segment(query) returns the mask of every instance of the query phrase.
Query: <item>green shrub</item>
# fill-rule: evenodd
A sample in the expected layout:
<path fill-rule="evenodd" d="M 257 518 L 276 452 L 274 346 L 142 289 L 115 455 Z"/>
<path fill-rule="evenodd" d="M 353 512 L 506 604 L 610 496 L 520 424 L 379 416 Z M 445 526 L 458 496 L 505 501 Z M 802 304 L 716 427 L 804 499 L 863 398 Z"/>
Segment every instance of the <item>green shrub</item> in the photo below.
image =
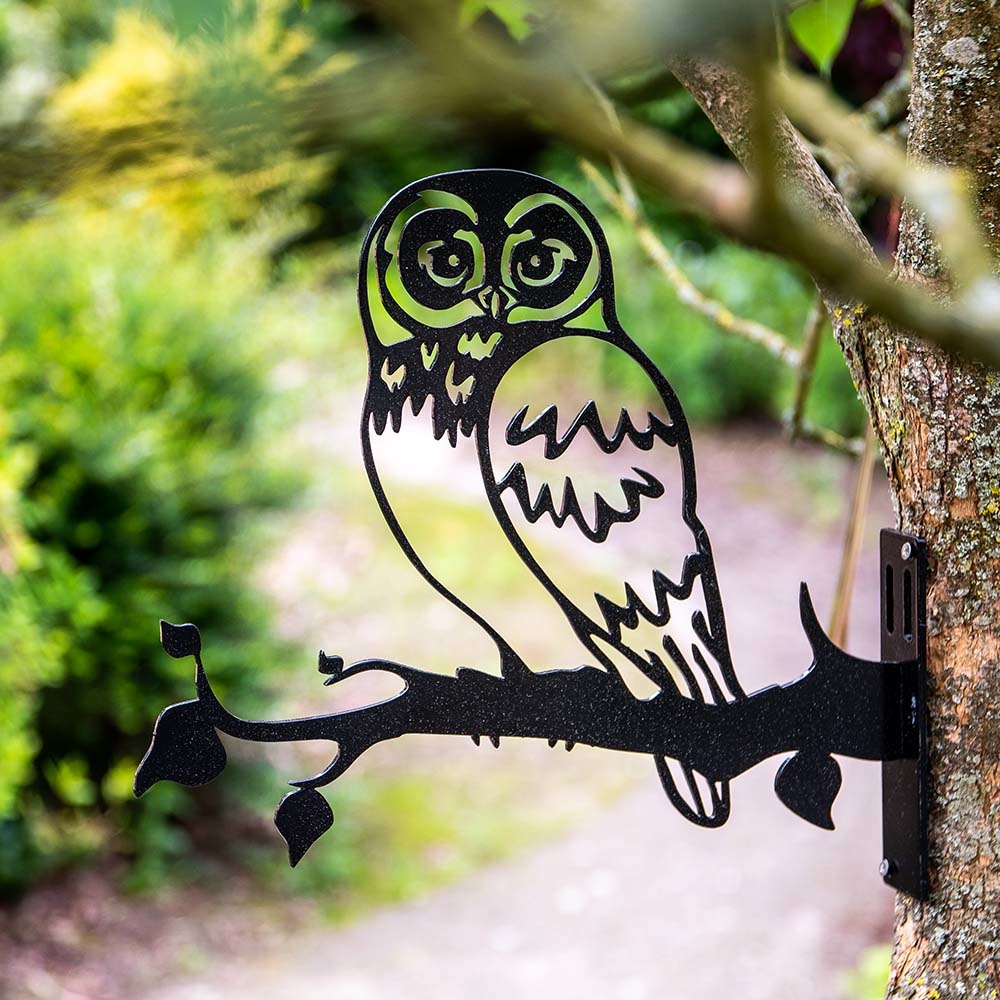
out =
<path fill-rule="evenodd" d="M 278 650 L 266 637 L 265 615 L 248 581 L 255 551 L 246 514 L 286 501 L 291 483 L 264 454 L 261 430 L 268 394 L 260 337 L 255 336 L 253 310 L 265 278 L 262 252 L 249 239 L 207 238 L 179 253 L 174 227 L 162 213 L 121 210 L 111 213 L 55 207 L 47 214 L 0 231 L 0 558 L 0 841 L 0 889 L 15 890 L 63 857 L 96 844 L 123 826 L 127 851 L 168 849 L 164 814 L 152 825 L 129 822 L 130 778 L 159 708 L 191 695 L 191 674 L 159 651 L 157 618 L 197 621 L 213 646 L 213 679 L 250 707 Z"/>

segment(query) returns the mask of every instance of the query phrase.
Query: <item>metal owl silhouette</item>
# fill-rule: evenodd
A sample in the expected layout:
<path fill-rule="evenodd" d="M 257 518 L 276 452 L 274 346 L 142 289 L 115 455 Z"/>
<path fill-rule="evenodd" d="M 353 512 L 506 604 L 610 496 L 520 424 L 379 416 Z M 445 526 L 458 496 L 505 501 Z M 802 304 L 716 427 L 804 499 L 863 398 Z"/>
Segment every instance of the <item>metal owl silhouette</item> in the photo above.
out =
<path fill-rule="evenodd" d="M 162 778 L 199 785 L 219 774 L 227 762 L 218 732 L 253 741 L 324 739 L 337 743 L 337 755 L 321 774 L 294 782 L 274 817 L 294 865 L 334 819 L 319 789 L 337 778 L 372 744 L 413 732 L 490 737 L 531 737 L 650 754 L 668 799 L 687 820 L 716 827 L 729 817 L 731 779 L 772 754 L 786 755 L 774 785 L 783 803 L 809 821 L 832 829 L 830 810 L 842 780 L 833 752 L 894 763 L 899 781 L 921 782 L 926 738 L 922 706 L 924 546 L 909 536 L 883 532 L 883 564 L 891 563 L 883 601 L 885 663 L 858 660 L 834 646 L 821 630 L 804 585 L 799 604 L 814 663 L 799 680 L 747 695 L 734 673 L 710 539 L 697 514 L 694 453 L 684 412 L 668 381 L 619 324 L 608 243 L 595 217 L 574 195 L 548 180 L 518 171 L 487 169 L 442 174 L 415 182 L 391 198 L 374 221 L 360 253 L 359 306 L 370 360 L 361 428 L 363 460 L 379 507 L 399 546 L 425 580 L 488 635 L 497 653 L 493 662 L 463 663 L 453 675 L 434 674 L 377 658 L 353 663 L 320 652 L 319 665 L 328 685 L 369 670 L 394 674 L 405 683 L 401 693 L 376 705 L 301 719 L 253 722 L 232 715 L 217 699 L 202 665 L 197 628 L 160 623 L 163 646 L 172 656 L 195 656 L 197 698 L 163 711 L 134 783 L 138 795 Z M 532 601 L 533 622 L 561 645 L 564 662 L 533 662 L 521 612 L 500 596 L 474 600 L 462 591 L 470 570 L 514 552 L 522 575 L 515 590 Z M 393 469 L 415 461 L 431 461 L 444 482 L 459 480 L 487 517 L 473 529 L 454 524 L 441 529 L 442 510 L 410 503 Z M 595 590 L 564 559 L 552 558 L 553 543 L 588 550 L 612 537 L 630 553 L 628 572 Z M 920 889 L 921 872 L 902 871 L 896 859 L 886 881 Z M 629 391 L 615 393 L 603 375 L 610 367 Z"/>

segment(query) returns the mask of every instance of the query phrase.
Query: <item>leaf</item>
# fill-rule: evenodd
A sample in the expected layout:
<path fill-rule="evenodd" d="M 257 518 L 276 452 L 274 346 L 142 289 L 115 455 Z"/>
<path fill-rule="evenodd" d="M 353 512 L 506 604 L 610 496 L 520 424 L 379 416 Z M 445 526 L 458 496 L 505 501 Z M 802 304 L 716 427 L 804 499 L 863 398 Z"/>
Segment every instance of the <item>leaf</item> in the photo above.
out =
<path fill-rule="evenodd" d="M 788 14 L 788 25 L 795 42 L 825 76 L 829 74 L 830 69 L 846 38 L 854 12 L 856 0 L 813 0 Z"/>
<path fill-rule="evenodd" d="M 783 762 L 775 777 L 775 792 L 784 805 L 805 820 L 824 829 L 834 829 L 831 810 L 842 783 L 840 765 L 831 756 L 803 750 Z"/>
<path fill-rule="evenodd" d="M 516 41 L 523 41 L 533 30 L 532 17 L 532 5 L 530 0 L 462 0 L 459 18 L 460 27 L 464 29 L 474 24 L 484 13 L 489 12 L 502 22 L 512 38 Z"/>
<path fill-rule="evenodd" d="M 214 727 L 206 716 L 200 701 L 194 700 L 170 706 L 161 713 L 156 722 L 150 747 L 137 768 L 133 784 L 134 794 L 140 798 L 156 781 L 167 780 L 190 786 L 206 784 L 223 772 L 227 762 L 227 755 Z"/>
<path fill-rule="evenodd" d="M 274 820 L 275 826 L 287 844 L 290 866 L 295 867 L 315 841 L 331 828 L 335 819 L 332 810 L 322 795 L 314 789 L 299 789 L 284 795 L 276 810 Z"/>
<path fill-rule="evenodd" d="M 176 625 L 160 620 L 160 641 L 164 650 L 173 658 L 182 658 L 200 653 L 201 647 L 200 633 L 196 626 L 191 623 Z"/>

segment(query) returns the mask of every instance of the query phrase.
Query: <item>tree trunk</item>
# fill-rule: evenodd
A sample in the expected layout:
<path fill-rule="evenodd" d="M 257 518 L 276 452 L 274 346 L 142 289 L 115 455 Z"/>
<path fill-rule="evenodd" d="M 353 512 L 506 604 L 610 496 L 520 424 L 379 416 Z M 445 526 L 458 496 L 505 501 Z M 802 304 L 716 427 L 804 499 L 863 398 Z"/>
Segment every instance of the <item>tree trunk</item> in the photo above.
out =
<path fill-rule="evenodd" d="M 1000 996 L 1000 375 L 948 357 L 925 343 L 893 331 L 877 317 L 825 294 L 837 338 L 878 434 L 901 527 L 927 539 L 932 567 L 928 598 L 932 789 L 931 814 L 931 896 L 926 904 L 898 896 L 893 957 L 887 996 L 892 1000 Z M 979 193 L 980 217 L 995 259 L 1000 249 L 1000 83 L 1000 4 L 993 0 L 916 0 L 909 152 L 914 159 L 962 168 Z M 672 67 L 739 158 L 752 169 L 745 127 L 749 95 L 744 81 L 731 72 L 704 62 L 678 61 Z M 897 255 L 898 276 L 943 297 L 971 291 L 953 289 L 923 215 L 904 209 Z M 807 202 L 857 243 L 862 239 L 852 219 L 847 223 L 815 161 L 803 156 L 799 141 L 782 124 L 777 130 L 779 166 Z"/>
<path fill-rule="evenodd" d="M 892 490 L 903 528 L 926 537 L 931 555 L 931 582 L 928 596 L 932 787 L 931 820 L 931 899 L 924 904 L 899 896 L 888 997 L 997 997 L 1000 986 L 1000 608 L 1000 377 L 975 366 L 959 363 L 915 340 L 875 337 L 869 371 L 877 372 L 875 397 Z M 1000 246 L 1000 180 L 996 144 L 1000 114 L 1000 10 L 996 3 L 918 0 L 915 11 L 914 79 L 910 115 L 910 156 L 964 169 L 980 193 L 980 215 L 995 257 Z M 923 216 L 906 208 L 902 218 L 897 263 L 901 278 L 950 295 L 949 282 Z"/>

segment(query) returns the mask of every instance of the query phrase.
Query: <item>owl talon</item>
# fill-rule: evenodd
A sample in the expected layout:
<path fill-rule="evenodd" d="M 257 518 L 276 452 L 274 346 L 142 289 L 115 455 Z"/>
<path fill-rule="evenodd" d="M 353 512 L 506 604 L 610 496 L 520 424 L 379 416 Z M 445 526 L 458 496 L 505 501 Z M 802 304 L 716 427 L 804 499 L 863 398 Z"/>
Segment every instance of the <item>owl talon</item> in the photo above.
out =
<path fill-rule="evenodd" d="M 575 741 L 567 740 L 565 746 L 566 751 L 569 752 L 573 749 L 575 745 Z"/>
<path fill-rule="evenodd" d="M 549 748 L 554 748 L 558 742 L 558 738 L 552 737 L 547 740 Z"/>
<path fill-rule="evenodd" d="M 481 735 L 477 734 L 472 734 L 471 739 L 478 748 L 480 745 Z"/>
<path fill-rule="evenodd" d="M 500 744 L 500 737 L 497 733 L 497 735 L 491 735 L 490 740 L 494 747 L 495 748 L 499 748 Z"/>

